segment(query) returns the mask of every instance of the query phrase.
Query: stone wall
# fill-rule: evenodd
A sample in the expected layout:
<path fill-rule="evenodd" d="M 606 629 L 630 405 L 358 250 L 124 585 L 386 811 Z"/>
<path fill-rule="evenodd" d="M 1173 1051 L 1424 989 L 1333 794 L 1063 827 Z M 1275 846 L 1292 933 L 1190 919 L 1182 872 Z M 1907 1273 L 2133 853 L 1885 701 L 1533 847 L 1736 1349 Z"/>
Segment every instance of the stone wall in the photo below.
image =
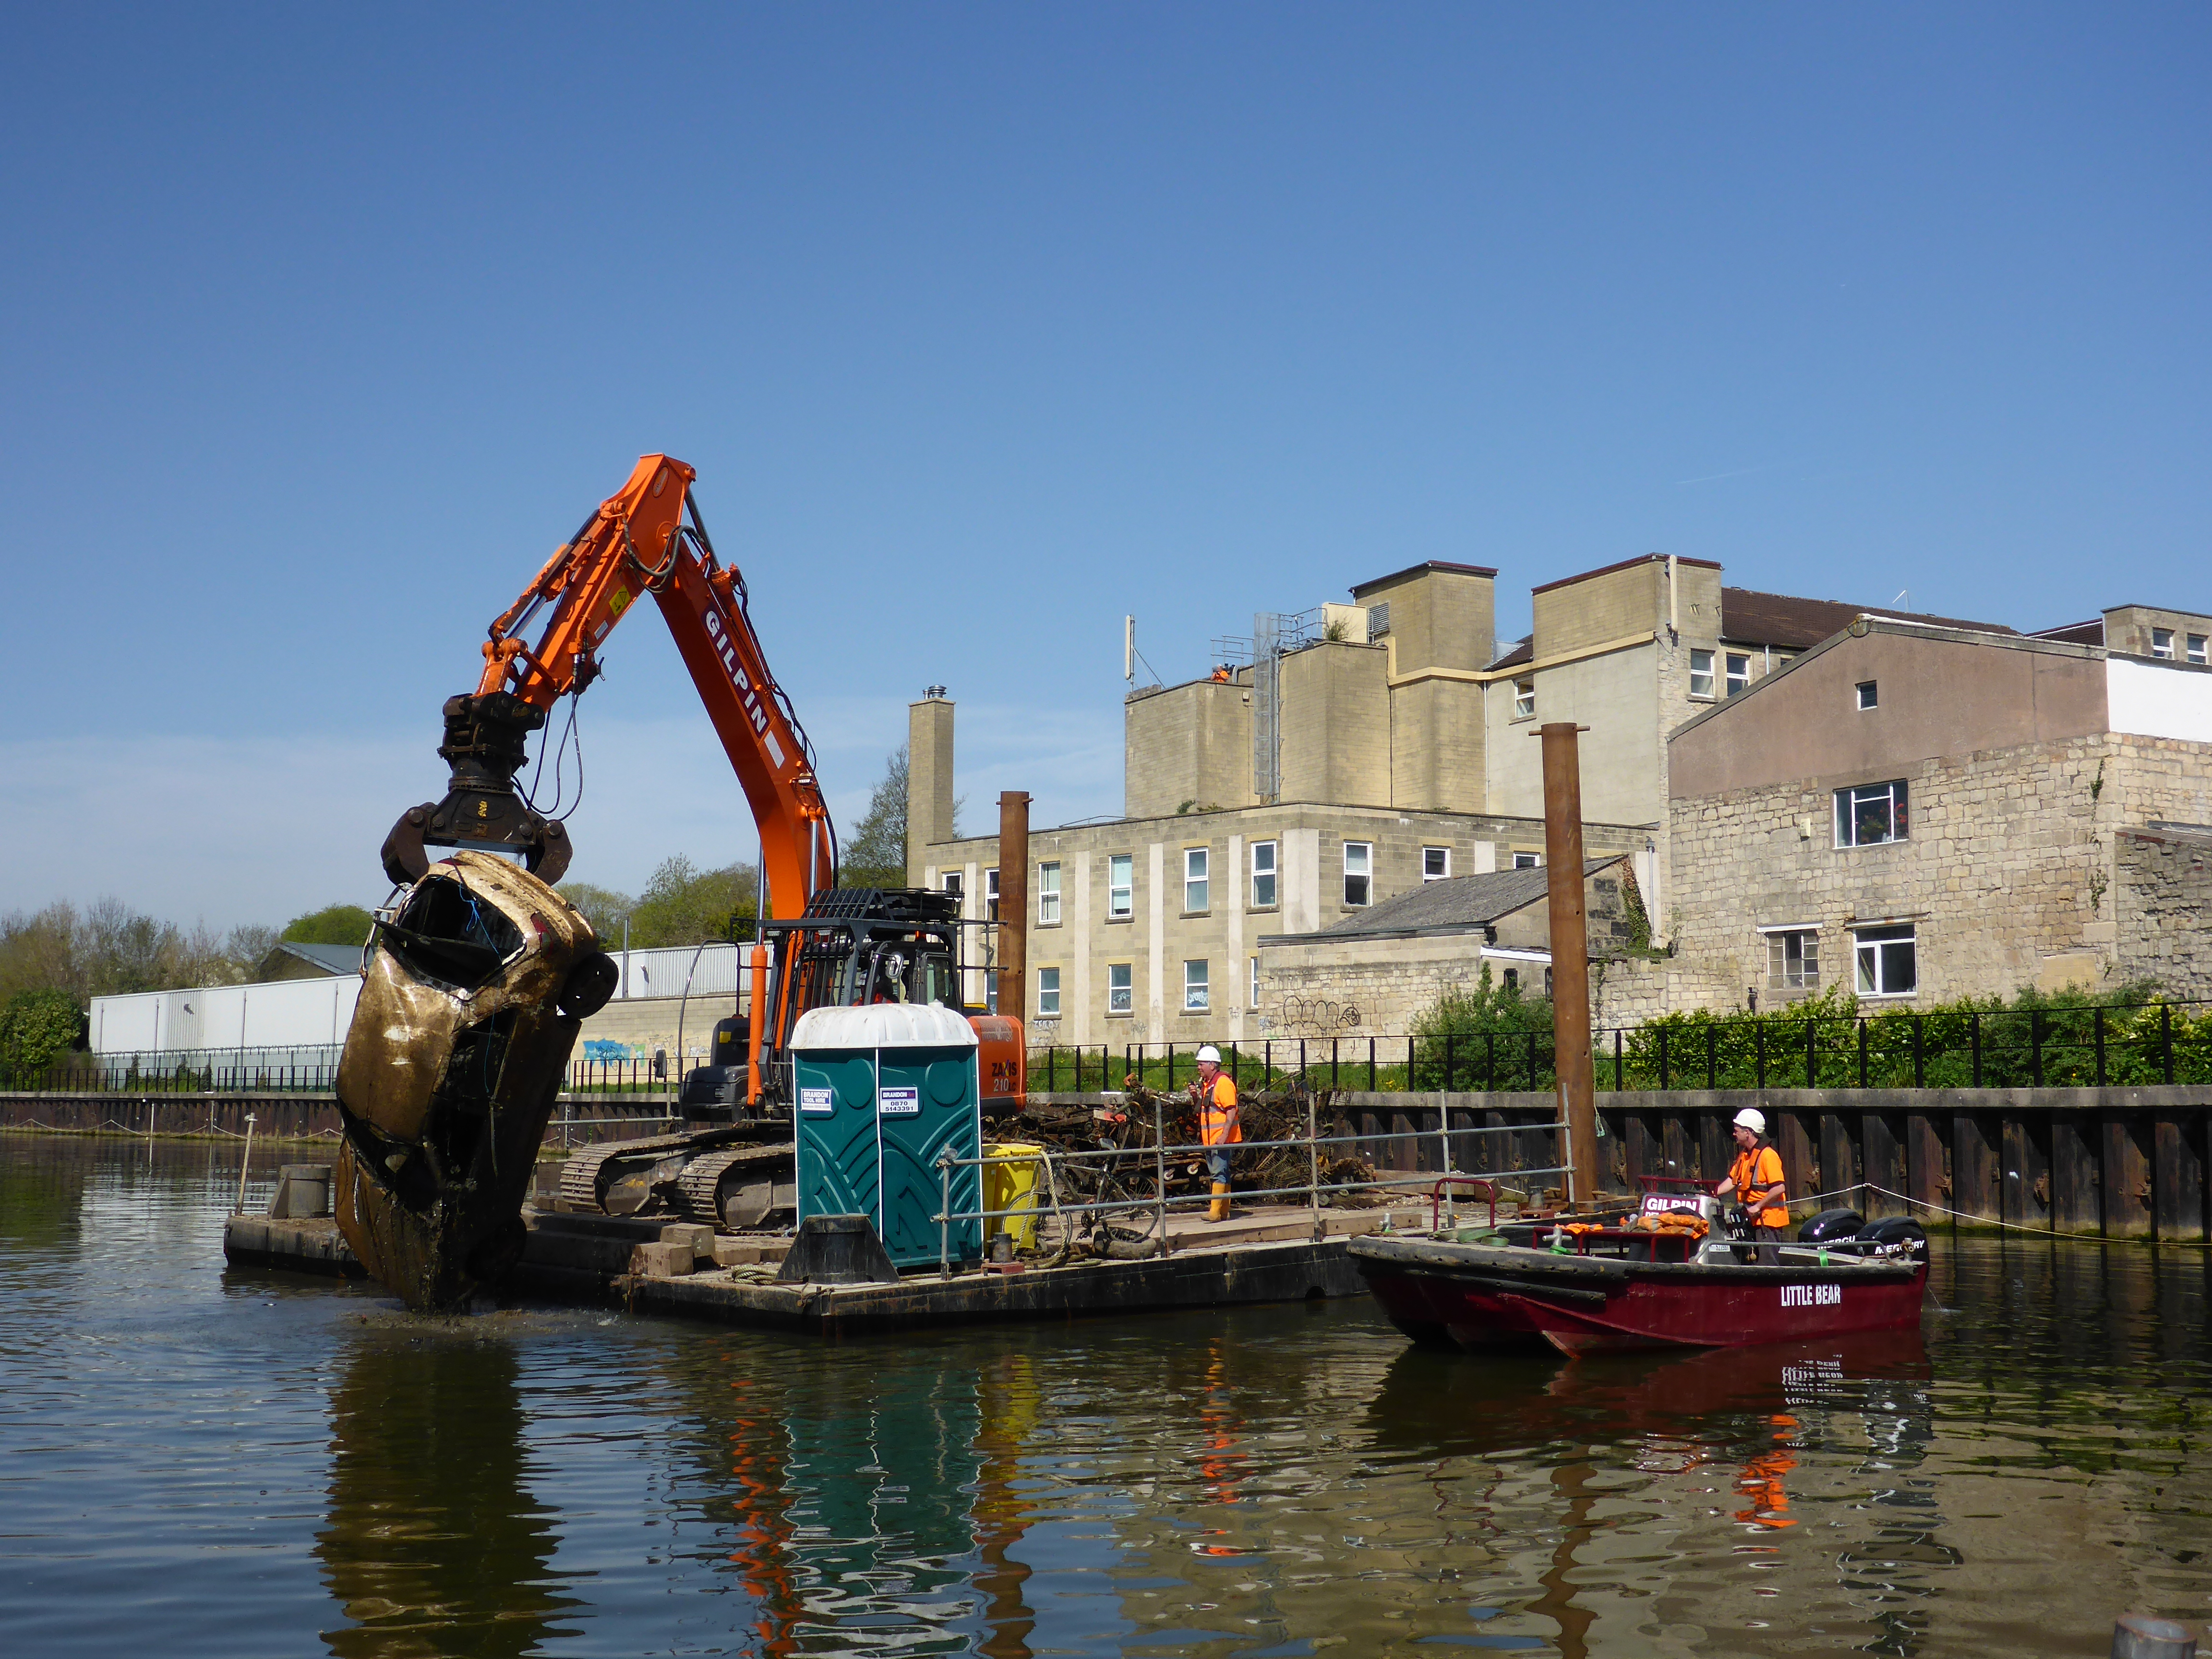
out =
<path fill-rule="evenodd" d="M 2139 830 L 2123 830 L 2115 839 L 2116 872 L 2113 896 L 2118 936 L 2117 958 L 2123 977 L 2155 979 L 2173 996 L 2212 998 L 2212 831 L 2197 835 Z"/>
<path fill-rule="evenodd" d="M 1180 810 L 1233 809 L 1254 804 L 1251 689 L 1247 680 L 1203 681 L 1133 694 L 1125 707 L 1125 813 L 1133 818 L 1174 815 Z"/>
<path fill-rule="evenodd" d="M 1498 921 L 1487 942 L 1481 929 L 1407 938 L 1316 939 L 1270 945 L 1262 952 L 1260 1017 L 1247 1035 L 1268 1037 L 1393 1036 L 1407 1033 L 1447 994 L 1474 990 L 1486 963 L 1485 948 L 1524 951 L 1549 948 L 1545 904 L 1541 901 Z M 1621 956 L 1632 939 L 1634 878 L 1626 860 L 1593 875 L 1585 885 L 1585 902 L 1592 969 L 1594 1022 L 1602 1024 L 1617 1019 L 1613 1009 L 1655 1007 L 1653 985 L 1663 986 L 1662 964 Z M 1530 994 L 1544 993 L 1544 964 L 1507 956 L 1486 958 L 1495 981 L 1510 969 Z"/>
<path fill-rule="evenodd" d="M 2129 971 L 2114 915 L 2114 837 L 2148 820 L 2199 813 L 2212 781 L 2212 758 L 2201 744 L 2108 733 L 1902 763 L 1893 772 L 1909 786 L 1908 839 L 1876 847 L 1835 847 L 1833 792 L 1840 786 L 1882 781 L 1869 775 L 1811 779 L 1674 801 L 1670 821 L 1671 893 L 1664 926 L 1678 944 L 1672 1003 L 1679 1008 L 1741 1006 L 1747 988 L 1759 988 L 1763 1004 L 1797 994 L 1768 987 L 1762 929 L 1801 924 L 1818 931 L 1823 987 L 1851 972 L 1852 924 L 1908 922 L 1916 928 L 1919 989 L 1906 1005 L 2064 982 L 2107 983 Z"/>
<path fill-rule="evenodd" d="M 701 1063 L 708 1048 L 714 1023 L 736 1012 L 732 999 L 726 993 L 705 996 L 617 1000 L 585 1020 L 572 1059 L 584 1060 L 586 1041 L 611 1040 L 642 1051 L 638 1057 L 649 1061 L 656 1049 L 674 1059 L 678 1052 L 678 1026 L 681 1022 L 681 1045 L 691 1064 Z"/>

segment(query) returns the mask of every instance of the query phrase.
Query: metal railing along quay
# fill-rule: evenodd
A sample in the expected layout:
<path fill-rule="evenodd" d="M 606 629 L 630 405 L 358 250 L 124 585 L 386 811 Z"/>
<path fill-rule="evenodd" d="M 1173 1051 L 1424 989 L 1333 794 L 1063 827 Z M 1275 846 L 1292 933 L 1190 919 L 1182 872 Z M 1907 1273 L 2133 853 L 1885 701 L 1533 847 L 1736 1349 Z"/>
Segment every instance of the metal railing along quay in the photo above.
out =
<path fill-rule="evenodd" d="M 2212 1083 L 2212 1001 L 2177 1000 L 2133 1004 L 1877 1012 L 1848 1017 L 1790 1018 L 1778 1014 L 1671 1017 L 1638 1026 L 1602 1028 L 1592 1034 L 1597 1087 L 1612 1091 L 1723 1088 L 2077 1087 Z M 1127 1079 L 1170 1091 L 1195 1075 L 1195 1050 L 1210 1042 L 1238 1088 L 1298 1085 L 1340 1091 L 1514 1092 L 1548 1091 L 1556 1085 L 1552 1031 L 1536 1026 L 1485 1032 L 1279 1038 L 1241 1042 L 1224 1037 L 1156 1044 L 1039 1045 L 1029 1052 L 1029 1087 L 1044 1093 L 1120 1089 Z"/>
<path fill-rule="evenodd" d="M 1149 1218 L 1143 1242 L 1152 1244 L 1148 1255 L 1169 1253 L 1168 1211 L 1212 1202 L 1211 1193 L 1171 1193 L 1170 1170 L 1220 1148 L 1200 1144 L 1164 1144 L 1164 1113 L 1155 1099 L 1152 1144 L 1073 1152 L 1040 1146 L 1032 1151 L 955 1159 L 948 1150 L 935 1161 L 941 1177 L 940 1211 L 933 1218 L 940 1233 L 940 1277 L 951 1277 L 951 1228 L 957 1221 L 1018 1224 L 1056 1219 L 1061 1251 L 1071 1250 L 1076 1236 L 1066 1218 L 1146 1215 Z M 1403 1176 L 1376 1176 L 1356 1180 L 1323 1181 L 1320 1161 L 1323 1147 L 1359 1146 L 1373 1136 L 1320 1134 L 1316 1104 L 1307 1101 L 1307 1134 L 1294 1139 L 1236 1143 L 1234 1155 L 1299 1150 L 1306 1153 L 1308 1180 L 1294 1184 L 1237 1191 L 1239 1202 L 1273 1199 L 1303 1200 L 1310 1214 L 1312 1242 L 1326 1238 L 1322 1195 L 1376 1193 L 1409 1188 L 1437 1194 L 1446 1183 L 1567 1176 L 1572 1164 L 1571 1132 L 1565 1123 L 1476 1128 L 1441 1128 L 1423 1137 L 1440 1143 L 1442 1171 Z M 1018 1205 L 955 1211 L 951 1185 L 955 1170 L 1022 1164 L 1042 1165 L 1044 1196 Z M 1455 1148 L 1492 1136 L 1528 1134 L 1533 1132 L 1557 1137 L 1558 1164 L 1473 1170 L 1455 1168 Z M 1062 1202 L 1059 1171 L 1097 1163 L 1111 1172 L 1140 1172 L 1149 1164 L 1152 1190 L 1094 1200 Z"/>

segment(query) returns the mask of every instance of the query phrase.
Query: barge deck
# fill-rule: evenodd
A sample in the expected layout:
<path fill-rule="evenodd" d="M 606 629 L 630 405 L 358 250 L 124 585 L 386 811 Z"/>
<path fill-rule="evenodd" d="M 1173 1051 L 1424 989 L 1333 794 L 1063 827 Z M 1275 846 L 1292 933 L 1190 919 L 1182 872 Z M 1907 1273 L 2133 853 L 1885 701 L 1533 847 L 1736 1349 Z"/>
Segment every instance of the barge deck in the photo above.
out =
<path fill-rule="evenodd" d="M 1135 1261 L 1079 1258 L 1054 1267 L 1036 1261 L 969 1267 L 945 1279 L 934 1267 L 904 1274 L 894 1284 L 781 1284 L 774 1278 L 790 1241 L 787 1235 L 711 1235 L 706 1228 L 655 1218 L 621 1218 L 530 1208 L 523 1212 L 529 1236 L 521 1259 L 499 1287 L 501 1296 L 567 1305 L 605 1306 L 728 1325 L 836 1335 L 985 1322 L 1057 1320 L 1097 1315 L 1364 1296 L 1367 1288 L 1346 1248 L 1351 1239 L 1381 1229 L 1388 1210 L 1322 1211 L 1323 1238 L 1316 1241 L 1310 1210 L 1256 1208 L 1221 1224 L 1170 1215 L 1169 1254 Z M 234 1215 L 225 1222 L 225 1254 L 232 1265 L 356 1279 L 366 1275 L 331 1219 Z"/>

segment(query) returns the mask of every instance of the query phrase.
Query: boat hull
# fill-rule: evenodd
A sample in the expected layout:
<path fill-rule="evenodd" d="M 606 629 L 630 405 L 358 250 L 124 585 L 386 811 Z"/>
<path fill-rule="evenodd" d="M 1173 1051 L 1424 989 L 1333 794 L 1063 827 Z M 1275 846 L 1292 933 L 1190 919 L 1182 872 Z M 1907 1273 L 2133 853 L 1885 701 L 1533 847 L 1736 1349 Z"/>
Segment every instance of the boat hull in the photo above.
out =
<path fill-rule="evenodd" d="M 1918 1325 L 1926 1273 L 1925 1260 L 1814 1266 L 1641 1262 L 1560 1255 L 1530 1249 L 1372 1238 L 1353 1241 L 1350 1250 L 1376 1299 L 1401 1331 L 1419 1344 L 1475 1351 L 1546 1345 L 1568 1354 L 1667 1346 L 1716 1348 L 1906 1328 Z"/>

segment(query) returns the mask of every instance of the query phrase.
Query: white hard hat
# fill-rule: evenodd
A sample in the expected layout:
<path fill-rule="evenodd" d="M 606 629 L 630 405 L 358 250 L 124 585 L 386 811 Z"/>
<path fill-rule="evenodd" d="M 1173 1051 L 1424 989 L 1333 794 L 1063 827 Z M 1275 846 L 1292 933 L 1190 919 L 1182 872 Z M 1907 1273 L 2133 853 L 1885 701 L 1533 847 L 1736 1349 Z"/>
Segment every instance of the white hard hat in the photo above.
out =
<path fill-rule="evenodd" d="M 1200 1062 L 1210 1062 L 1217 1065 L 1220 1063 L 1221 1057 L 1218 1048 L 1212 1045 L 1206 1045 L 1200 1048 L 1195 1059 Z"/>
<path fill-rule="evenodd" d="M 1735 1126 L 1747 1128 L 1756 1135 L 1763 1136 L 1766 1129 L 1766 1123 L 1763 1114 L 1757 1109 L 1747 1108 L 1738 1113 L 1733 1121 Z"/>

